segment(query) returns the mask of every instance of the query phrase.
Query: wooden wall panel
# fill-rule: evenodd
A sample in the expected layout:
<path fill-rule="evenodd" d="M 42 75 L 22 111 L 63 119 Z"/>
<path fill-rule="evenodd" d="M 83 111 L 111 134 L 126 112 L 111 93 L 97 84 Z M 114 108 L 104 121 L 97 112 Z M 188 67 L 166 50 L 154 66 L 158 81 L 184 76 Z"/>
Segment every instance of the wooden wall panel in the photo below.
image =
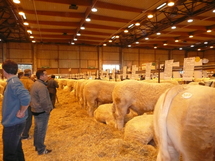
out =
<path fill-rule="evenodd" d="M 187 55 L 189 56 L 187 57 L 198 57 L 203 58 L 203 54 L 205 54 L 201 51 L 189 51 Z"/>
<path fill-rule="evenodd" d="M 143 62 L 154 62 L 155 60 L 155 50 L 145 49 L 140 49 L 140 61 Z"/>
<path fill-rule="evenodd" d="M 11 43 L 7 43 L 7 48 L 10 49 L 20 49 L 27 50 L 31 50 L 32 44 L 33 43 L 17 43 L 9 42 Z"/>
<path fill-rule="evenodd" d="M 59 60 L 59 68 L 79 68 L 79 61 L 75 60 Z"/>
<path fill-rule="evenodd" d="M 86 59 L 97 60 L 98 59 L 97 52 L 93 51 L 87 51 L 89 52 L 83 51 L 81 51 L 80 54 L 80 59 Z"/>
<path fill-rule="evenodd" d="M 171 58 L 169 58 L 174 60 L 174 62 L 179 62 L 181 66 L 182 64 L 183 66 L 183 62 L 185 57 L 185 51 L 183 50 L 173 50 L 169 53 L 171 53 Z"/>
<path fill-rule="evenodd" d="M 59 45 L 58 49 L 59 47 L 59 51 L 79 51 L 80 46 L 79 48 L 79 46 L 69 45 Z"/>
<path fill-rule="evenodd" d="M 215 50 L 207 50 L 206 52 L 205 50 L 204 57 L 205 58 L 206 58 L 210 61 L 206 64 L 215 64 Z"/>
<path fill-rule="evenodd" d="M 37 58 L 40 59 L 58 59 L 58 51 L 50 50 L 37 50 Z"/>
<path fill-rule="evenodd" d="M 119 53 L 115 53 L 103 52 L 103 61 L 114 61 L 119 60 Z"/>
<path fill-rule="evenodd" d="M 59 50 L 59 45 L 49 44 L 50 45 L 46 44 L 37 44 L 37 50 L 50 50 L 55 51 Z"/>
<path fill-rule="evenodd" d="M 81 46 L 80 48 L 80 52 L 95 52 L 96 54 L 97 50 L 97 47 L 85 46 Z"/>
<path fill-rule="evenodd" d="M 59 51 L 59 58 L 62 59 L 77 59 L 75 60 L 79 59 L 79 53 L 80 52 L 76 51 L 63 50 Z"/>
<path fill-rule="evenodd" d="M 102 52 L 115 53 L 119 53 L 119 47 L 102 47 Z"/>

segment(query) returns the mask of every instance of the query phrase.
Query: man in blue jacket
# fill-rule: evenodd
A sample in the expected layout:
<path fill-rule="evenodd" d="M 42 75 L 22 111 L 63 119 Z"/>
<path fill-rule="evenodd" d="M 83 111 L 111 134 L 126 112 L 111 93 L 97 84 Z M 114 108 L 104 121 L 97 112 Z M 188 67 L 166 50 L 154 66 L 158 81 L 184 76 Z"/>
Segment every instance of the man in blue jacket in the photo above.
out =
<path fill-rule="evenodd" d="M 2 119 L 3 131 L 2 135 L 3 141 L 3 160 L 6 161 L 23 161 L 25 160 L 21 141 L 21 135 L 23 131 L 25 125 L 26 119 L 28 115 L 26 109 L 28 108 L 30 101 L 30 95 L 27 89 L 25 89 L 23 85 L 19 79 L 16 75 L 18 70 L 18 66 L 15 62 L 10 60 L 6 60 L 2 65 L 4 78 L 5 77 L 7 80 L 7 84 L 5 88 L 3 100 L 2 105 Z"/>

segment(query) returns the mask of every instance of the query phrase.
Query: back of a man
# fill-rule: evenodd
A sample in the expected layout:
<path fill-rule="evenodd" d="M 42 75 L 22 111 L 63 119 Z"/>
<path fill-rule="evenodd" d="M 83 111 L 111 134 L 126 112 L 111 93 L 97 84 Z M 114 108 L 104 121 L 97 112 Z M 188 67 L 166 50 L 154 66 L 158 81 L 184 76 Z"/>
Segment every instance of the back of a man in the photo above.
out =
<path fill-rule="evenodd" d="M 53 106 L 55 109 L 56 95 L 57 90 L 55 89 L 59 87 L 58 83 L 55 79 L 55 75 L 51 75 L 51 78 L 48 80 L 47 85 L 47 86 L 50 96 Z"/>

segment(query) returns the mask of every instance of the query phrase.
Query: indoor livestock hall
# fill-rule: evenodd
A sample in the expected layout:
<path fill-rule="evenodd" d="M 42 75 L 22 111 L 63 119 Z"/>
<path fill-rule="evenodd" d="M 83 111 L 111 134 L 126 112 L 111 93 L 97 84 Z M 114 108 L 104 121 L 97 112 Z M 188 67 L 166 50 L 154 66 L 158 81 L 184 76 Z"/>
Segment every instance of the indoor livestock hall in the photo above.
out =
<path fill-rule="evenodd" d="M 51 0 L 0 0 L 0 125 L 0 160 L 5 161 L 215 161 L 215 46 L 215 0 L 210 0 Z"/>

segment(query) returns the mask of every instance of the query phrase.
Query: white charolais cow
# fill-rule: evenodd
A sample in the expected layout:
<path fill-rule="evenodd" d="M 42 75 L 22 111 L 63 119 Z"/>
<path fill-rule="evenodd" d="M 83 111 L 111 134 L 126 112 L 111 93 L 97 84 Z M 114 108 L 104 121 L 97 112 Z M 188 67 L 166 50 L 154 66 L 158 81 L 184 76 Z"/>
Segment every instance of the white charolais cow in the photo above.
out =
<path fill-rule="evenodd" d="M 122 129 L 124 126 L 124 120 L 125 116 L 129 111 L 129 109 L 131 109 L 140 115 L 146 112 L 153 111 L 156 103 L 161 94 L 167 89 L 172 87 L 176 85 L 169 83 L 147 83 L 139 81 L 132 80 L 128 80 L 126 81 L 118 82 L 114 89 L 112 94 L 113 100 L 113 108 L 114 116 L 116 120 L 116 125 L 118 129 Z"/>
<path fill-rule="evenodd" d="M 180 85 L 175 87 L 174 87 L 162 94 L 155 106 L 154 115 L 154 129 L 156 138 L 158 145 L 159 150 L 158 151 L 157 161 L 179 161 L 181 154 L 184 161 L 215 161 L 215 98 L 215 89 L 209 87 L 190 85 Z"/>

